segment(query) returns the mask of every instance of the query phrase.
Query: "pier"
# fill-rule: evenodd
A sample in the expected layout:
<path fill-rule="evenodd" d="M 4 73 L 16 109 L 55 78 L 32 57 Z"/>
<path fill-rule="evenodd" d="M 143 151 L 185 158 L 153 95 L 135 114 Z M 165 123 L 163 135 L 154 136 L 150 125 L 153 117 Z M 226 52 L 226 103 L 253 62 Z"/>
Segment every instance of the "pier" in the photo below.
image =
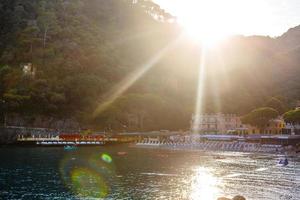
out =
<path fill-rule="evenodd" d="M 50 135 L 46 137 L 44 136 L 34 136 L 34 135 L 27 137 L 22 136 L 24 135 L 18 135 L 17 140 L 17 144 L 24 145 L 33 145 L 50 146 L 54 146 L 75 145 L 100 145 L 116 143 L 121 142 L 122 141 L 117 138 L 111 137 L 105 137 L 100 135 L 82 136 L 78 134 L 61 134 L 63 135 L 54 136 Z"/>

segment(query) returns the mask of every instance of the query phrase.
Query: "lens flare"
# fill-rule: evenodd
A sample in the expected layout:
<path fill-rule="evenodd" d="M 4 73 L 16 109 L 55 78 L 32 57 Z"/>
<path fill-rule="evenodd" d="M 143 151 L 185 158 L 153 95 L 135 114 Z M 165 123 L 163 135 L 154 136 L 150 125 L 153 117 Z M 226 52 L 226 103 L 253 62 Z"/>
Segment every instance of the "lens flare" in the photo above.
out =
<path fill-rule="evenodd" d="M 112 158 L 107 154 L 103 153 L 101 156 L 102 160 L 107 163 L 111 163 L 112 162 Z"/>
<path fill-rule="evenodd" d="M 107 196 L 109 192 L 109 188 L 104 180 L 97 172 L 90 169 L 82 168 L 74 168 L 71 173 L 72 187 L 74 192 L 79 196 L 83 197 L 98 198 L 102 198 Z"/>
<path fill-rule="evenodd" d="M 75 158 L 77 159 L 72 159 L 74 158 L 70 156 L 66 156 L 63 160 L 61 160 L 60 164 L 60 168 L 59 169 L 61 177 L 66 187 L 70 189 L 70 188 L 72 184 L 71 176 L 71 172 L 74 168 L 81 167 L 88 167 L 85 162 L 84 160 L 79 157 Z"/>
<path fill-rule="evenodd" d="M 68 155 L 61 161 L 60 166 L 60 174 L 64 183 L 65 187 L 69 189 L 69 191 L 80 198 L 96 199 L 103 198 L 109 195 L 112 188 L 112 183 L 115 183 L 115 169 L 113 159 L 109 154 L 96 152 L 91 154 L 90 152 L 82 152 L 78 151 L 80 152 L 76 152 L 76 155 Z M 72 159 L 75 157 L 77 159 Z"/>
<path fill-rule="evenodd" d="M 115 168 L 112 157 L 108 154 L 104 153 L 100 154 L 95 153 L 88 158 L 88 163 L 90 167 L 96 170 L 104 177 L 108 180 L 111 180 L 114 176 Z"/>

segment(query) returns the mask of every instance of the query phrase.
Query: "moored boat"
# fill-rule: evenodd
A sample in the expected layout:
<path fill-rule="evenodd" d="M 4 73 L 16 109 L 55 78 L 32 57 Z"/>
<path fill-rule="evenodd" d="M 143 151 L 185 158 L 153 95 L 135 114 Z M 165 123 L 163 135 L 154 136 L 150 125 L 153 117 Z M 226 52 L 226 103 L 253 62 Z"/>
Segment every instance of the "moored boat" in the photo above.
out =
<path fill-rule="evenodd" d="M 69 151 L 76 150 L 77 148 L 77 146 L 73 145 L 66 145 L 65 147 L 64 145 L 64 150 Z"/>

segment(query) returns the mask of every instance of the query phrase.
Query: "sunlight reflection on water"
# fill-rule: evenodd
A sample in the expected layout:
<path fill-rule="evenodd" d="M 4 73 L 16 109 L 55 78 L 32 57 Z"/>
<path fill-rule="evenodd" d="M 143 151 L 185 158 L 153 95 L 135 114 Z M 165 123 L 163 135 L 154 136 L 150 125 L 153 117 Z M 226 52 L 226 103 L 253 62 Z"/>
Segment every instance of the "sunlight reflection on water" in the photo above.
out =
<path fill-rule="evenodd" d="M 213 200 L 217 199 L 218 196 L 219 198 L 219 190 L 217 186 L 221 184 L 217 177 L 216 177 L 212 174 L 212 170 L 203 167 L 199 167 L 198 169 L 197 167 L 196 174 L 191 179 L 191 191 L 190 198 L 188 199 L 195 200 Z"/>
<path fill-rule="evenodd" d="M 285 167 L 276 166 L 281 155 L 219 152 L 200 152 L 166 151 L 162 150 L 129 148 L 124 146 L 81 148 L 73 152 L 66 152 L 61 148 L 0 148 L 0 199 L 64 199 L 73 200 L 94 198 L 109 200 L 119 199 L 166 200 L 214 200 L 223 196 L 231 198 L 236 195 L 243 195 L 249 200 L 265 199 L 274 200 L 300 200 L 300 157 L 289 157 L 289 165 Z M 126 155 L 119 156 L 119 151 L 127 151 Z M 102 160 L 102 154 L 107 154 L 111 159 L 107 158 Z"/>

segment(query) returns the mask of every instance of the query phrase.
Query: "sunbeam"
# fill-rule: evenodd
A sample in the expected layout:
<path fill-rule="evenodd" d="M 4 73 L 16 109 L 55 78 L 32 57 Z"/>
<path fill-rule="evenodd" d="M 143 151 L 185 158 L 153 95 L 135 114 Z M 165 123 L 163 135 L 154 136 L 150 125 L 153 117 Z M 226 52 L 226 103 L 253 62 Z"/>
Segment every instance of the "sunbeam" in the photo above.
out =
<path fill-rule="evenodd" d="M 195 118 L 192 125 L 192 129 L 193 133 L 196 133 L 199 128 L 198 125 L 199 127 L 200 118 L 199 118 L 201 113 L 203 112 L 203 100 L 205 83 L 206 71 L 206 49 L 203 47 L 201 51 L 200 61 L 199 68 L 198 83 L 197 94 L 196 103 L 196 107 L 194 115 Z"/>
<path fill-rule="evenodd" d="M 225 61 L 223 57 L 223 53 L 220 49 L 215 49 L 213 53 L 213 58 L 214 60 L 210 69 L 210 82 L 211 86 L 210 91 L 212 92 L 212 96 L 215 109 L 213 110 L 216 112 L 222 112 L 222 104 L 221 106 L 222 100 L 221 101 L 222 96 L 222 92 L 227 90 L 230 86 L 229 80 L 230 76 L 228 72 L 229 69 L 230 71 L 230 68 L 226 67 L 226 65 Z"/>
<path fill-rule="evenodd" d="M 104 110 L 119 97 L 131 86 L 141 77 L 151 68 L 161 59 L 163 55 L 164 55 L 171 49 L 176 45 L 181 38 L 181 36 L 179 36 L 173 41 L 167 45 L 158 52 L 142 66 L 137 69 L 130 74 L 120 82 L 107 94 L 105 99 L 96 109 L 93 114 L 93 117 L 95 117 Z"/>

